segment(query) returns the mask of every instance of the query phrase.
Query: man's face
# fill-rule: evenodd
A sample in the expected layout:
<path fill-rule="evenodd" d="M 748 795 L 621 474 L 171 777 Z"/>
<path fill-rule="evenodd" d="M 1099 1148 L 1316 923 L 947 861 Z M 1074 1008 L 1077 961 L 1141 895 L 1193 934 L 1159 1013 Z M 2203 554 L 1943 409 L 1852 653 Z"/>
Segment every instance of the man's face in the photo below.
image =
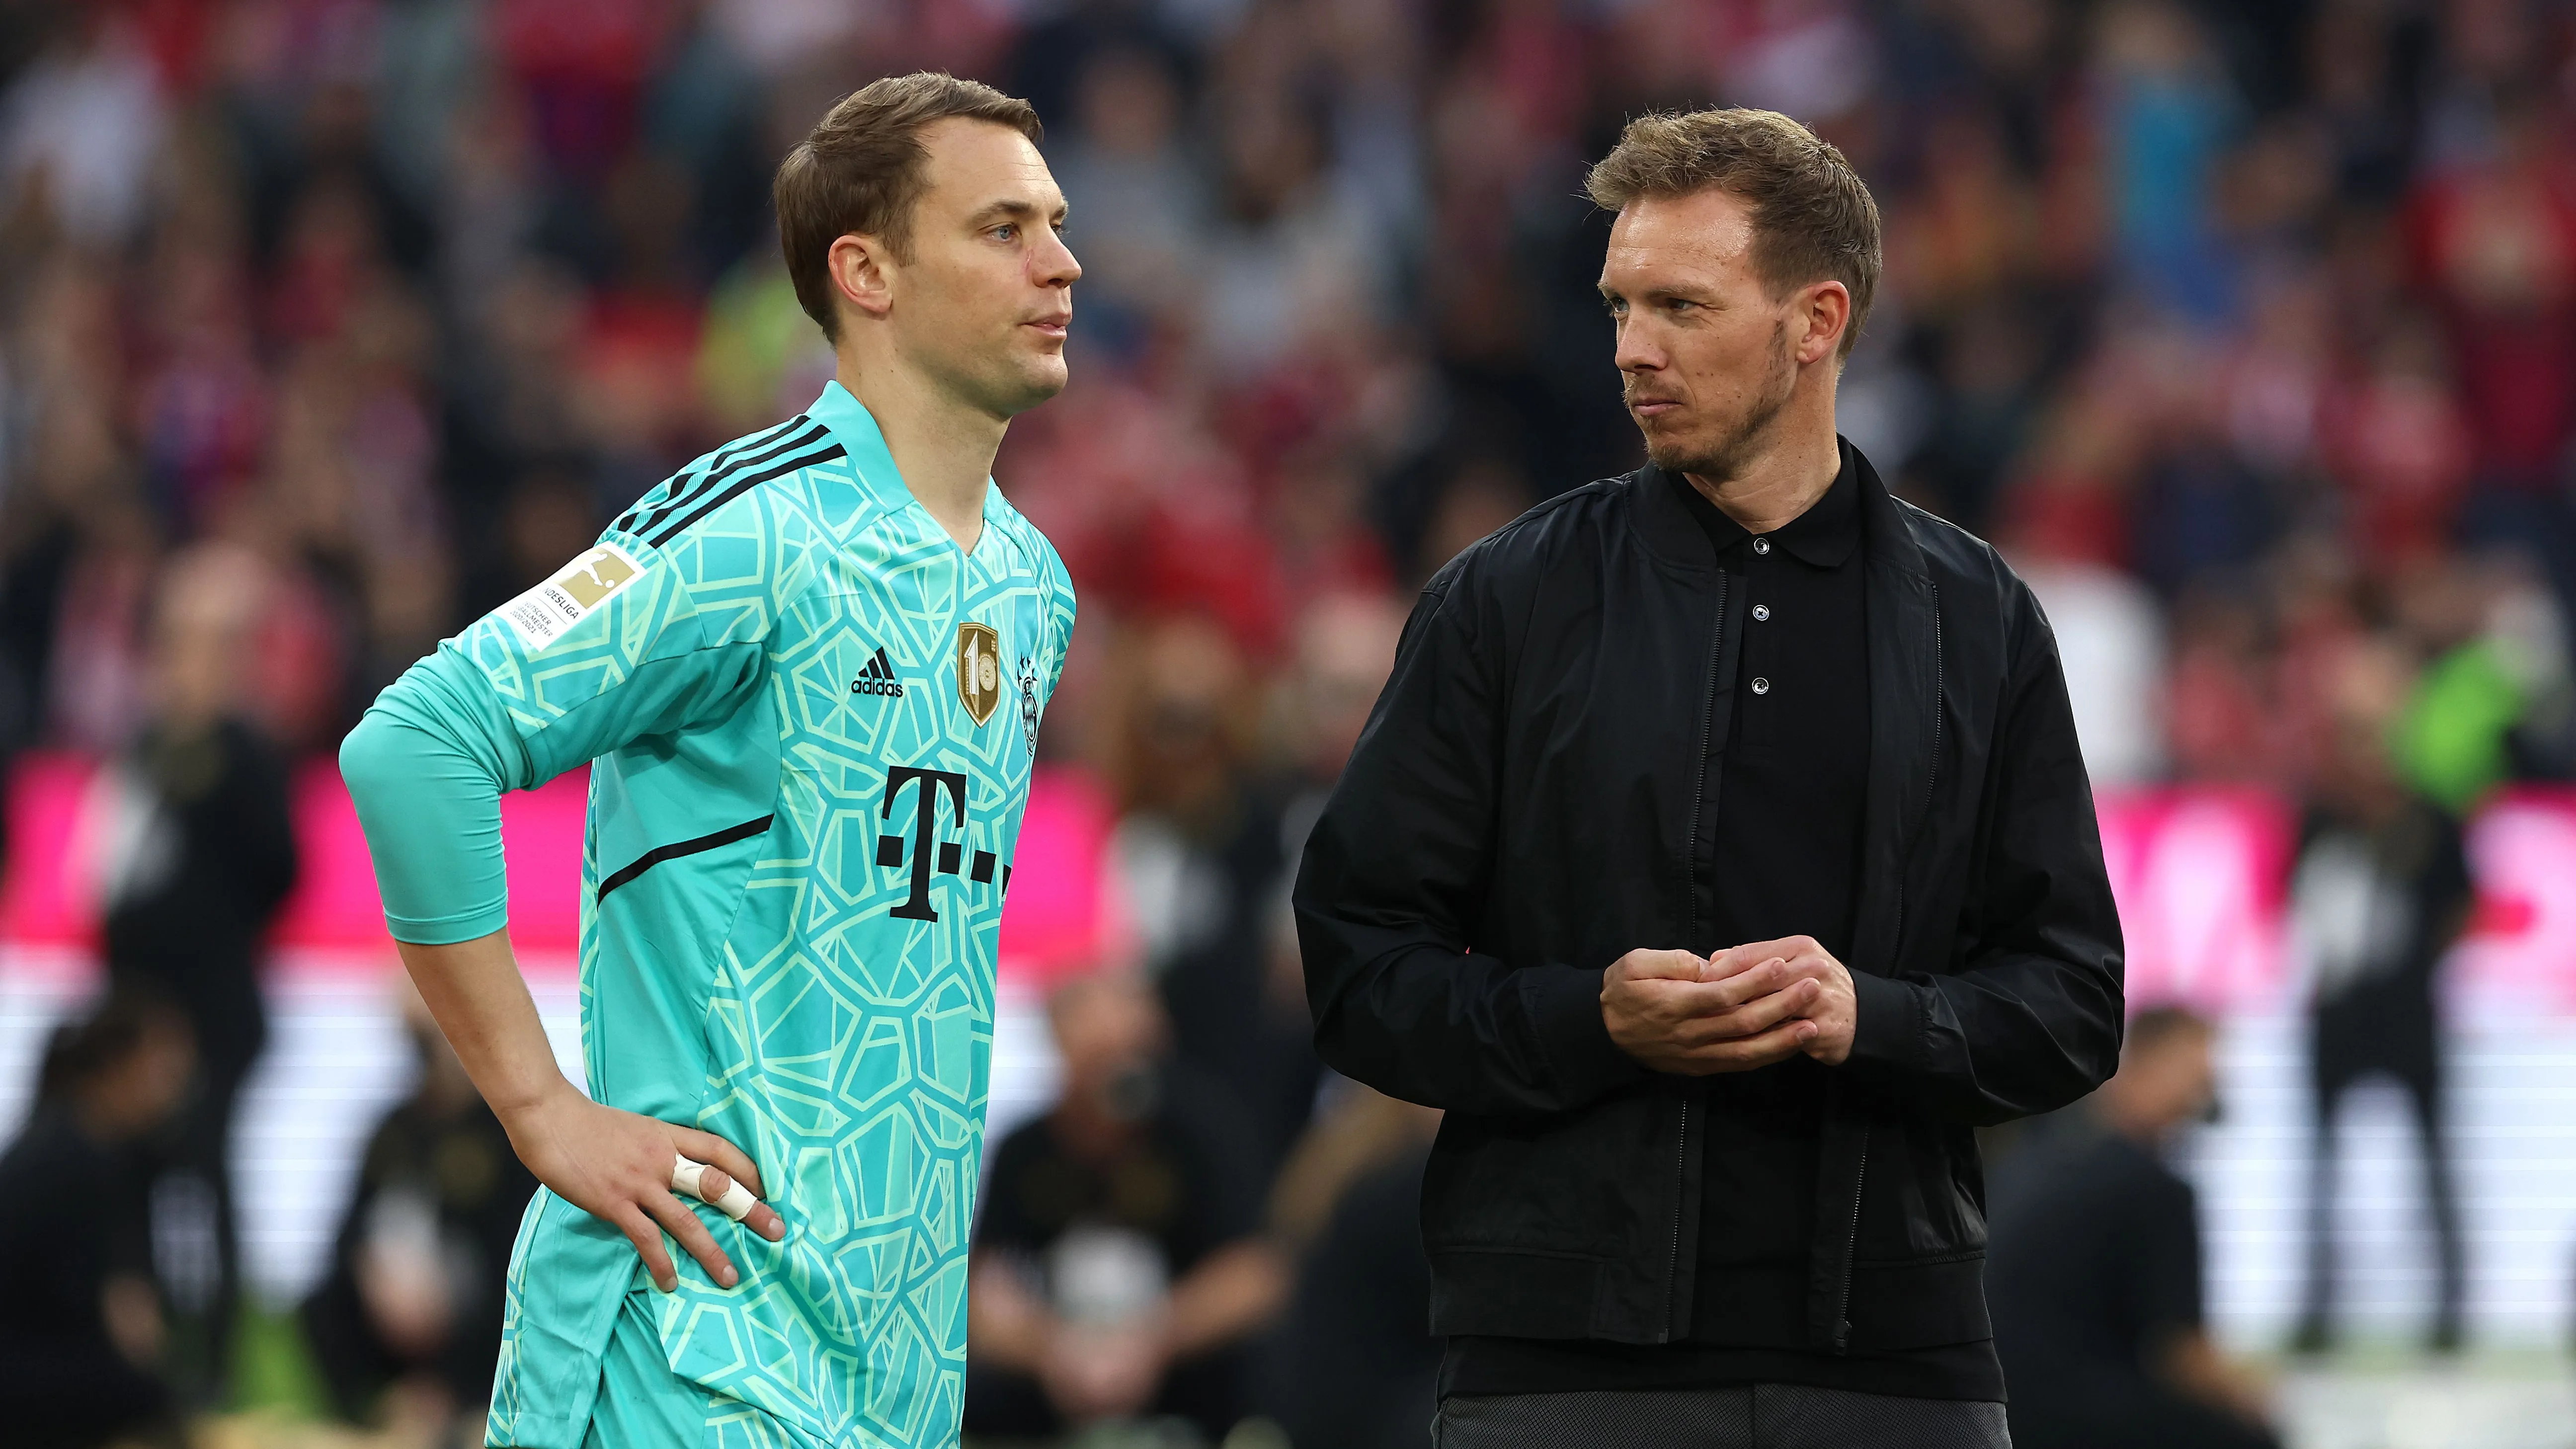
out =
<path fill-rule="evenodd" d="M 1725 480 L 1760 450 L 1767 428 L 1792 396 L 1802 352 L 1823 355 L 1810 334 L 1814 285 L 1775 299 L 1758 275 L 1752 261 L 1753 226 L 1748 206 L 1727 192 L 1711 190 L 1687 196 L 1638 200 L 1623 208 L 1614 223 L 1599 286 L 1617 329 L 1616 361 L 1623 373 L 1626 400 L 1654 462 L 1666 470 Z"/>
<path fill-rule="evenodd" d="M 1068 381 L 1064 346 L 1072 309 L 1070 287 L 1082 270 L 1059 235 L 1068 208 L 1037 148 L 1013 128 L 953 117 L 923 131 L 928 186 L 912 217 L 911 256 L 890 267 L 895 289 L 889 314 L 899 348 L 924 372 L 963 400 L 1006 419 L 1056 395 Z"/>

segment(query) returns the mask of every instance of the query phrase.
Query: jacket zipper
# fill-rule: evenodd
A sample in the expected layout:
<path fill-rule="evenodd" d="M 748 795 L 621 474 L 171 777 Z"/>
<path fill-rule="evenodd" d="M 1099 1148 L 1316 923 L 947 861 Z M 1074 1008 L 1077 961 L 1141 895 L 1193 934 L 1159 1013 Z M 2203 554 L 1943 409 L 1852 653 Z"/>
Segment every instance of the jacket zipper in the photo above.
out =
<path fill-rule="evenodd" d="M 1669 1342 L 1673 1337 L 1672 1316 L 1674 1289 L 1678 1271 L 1678 1253 L 1682 1224 L 1682 1206 L 1687 1174 L 1689 1095 L 1683 1095 L 1680 1105 L 1676 1158 L 1676 1198 L 1665 1294 L 1665 1321 L 1659 1342 Z"/>
<path fill-rule="evenodd" d="M 1681 947 L 1687 950 L 1696 933 L 1696 864 L 1697 832 L 1706 788 L 1707 762 L 1723 646 L 1729 577 L 1722 569 L 1718 574 L 1715 625 L 1705 688 L 1703 718 L 1686 843 L 1686 927 Z M 1676 1149 L 1676 1190 L 1664 1301 L 1664 1322 L 1659 1342 L 1670 1342 L 1674 1335 L 1672 1316 L 1687 1179 L 1688 1123 L 1690 1098 L 1686 1090 L 1680 1104 Z"/>
<path fill-rule="evenodd" d="M 1851 1327 L 1849 1316 L 1852 1297 L 1857 1238 L 1868 1157 L 1867 1139 L 1865 1135 L 1856 1170 L 1841 1273 L 1840 1296 L 1831 1346 L 1837 1355 L 1847 1352 Z"/>
<path fill-rule="evenodd" d="M 1847 1351 L 1850 1329 L 1849 1313 L 1853 1290 L 1853 1272 L 1856 1260 L 1857 1237 L 1868 1157 L 1867 1140 L 1865 1136 L 1855 1176 L 1841 1275 L 1840 1295 L 1832 1346 L 1837 1355 Z M 1940 699 L 1944 681 L 1941 621 L 1936 587 L 1933 592 L 1935 688 L 1933 695 L 1934 729 L 1931 763 L 1927 773 L 1926 806 L 1928 812 L 1936 789 L 1943 731 Z M 1905 906 L 1901 865 L 1897 873 L 1897 939 L 1900 943 Z"/>

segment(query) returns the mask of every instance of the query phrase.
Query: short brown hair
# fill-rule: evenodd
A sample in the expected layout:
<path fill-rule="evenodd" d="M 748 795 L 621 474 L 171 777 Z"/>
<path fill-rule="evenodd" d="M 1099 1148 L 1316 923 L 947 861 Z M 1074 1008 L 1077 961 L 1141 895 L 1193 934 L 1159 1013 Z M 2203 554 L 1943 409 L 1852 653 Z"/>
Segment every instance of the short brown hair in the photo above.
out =
<path fill-rule="evenodd" d="M 841 99 L 779 165 L 772 190 L 786 267 L 802 308 L 836 341 L 837 322 L 827 258 L 832 244 L 847 233 L 881 237 L 900 260 L 910 257 L 912 211 L 926 188 L 922 131 L 939 120 L 963 117 L 1011 127 L 1036 144 L 1043 135 L 1034 107 L 986 85 L 939 72 L 919 72 L 875 81 Z"/>
<path fill-rule="evenodd" d="M 1754 266 L 1775 297 L 1819 280 L 1839 280 L 1850 293 L 1851 317 L 1838 351 L 1847 358 L 1869 312 L 1882 267 L 1880 214 L 1867 187 L 1839 149 L 1790 117 L 1768 110 L 1731 108 L 1682 113 L 1651 113 L 1629 121 L 1613 149 L 1586 176 L 1586 192 L 1599 207 L 1615 212 L 1642 198 L 1673 198 L 1716 188 L 1737 197 L 1752 208 Z"/>

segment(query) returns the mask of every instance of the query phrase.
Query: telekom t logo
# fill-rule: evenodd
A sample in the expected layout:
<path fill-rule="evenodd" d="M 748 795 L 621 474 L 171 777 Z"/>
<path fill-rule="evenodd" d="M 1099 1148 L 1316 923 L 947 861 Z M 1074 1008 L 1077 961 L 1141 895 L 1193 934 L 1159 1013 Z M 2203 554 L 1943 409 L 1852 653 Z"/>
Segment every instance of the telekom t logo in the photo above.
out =
<path fill-rule="evenodd" d="M 953 876 L 959 874 L 963 845 L 959 840 L 938 840 L 939 796 L 944 792 L 951 803 L 954 826 L 961 834 L 964 830 L 967 779 L 963 773 L 899 766 L 890 768 L 879 818 L 890 820 L 897 798 L 906 786 L 918 783 L 910 866 L 910 891 L 907 899 L 888 913 L 897 918 L 936 922 L 940 917 L 930 902 L 930 884 L 934 868 L 932 847 L 936 845 L 936 873 Z M 906 838 L 897 834 L 880 834 L 876 862 L 881 869 L 904 865 Z M 991 851 L 976 850 L 968 877 L 978 885 L 992 882 L 997 861 Z M 1003 885 L 1007 888 L 1009 869 L 1003 866 Z"/>

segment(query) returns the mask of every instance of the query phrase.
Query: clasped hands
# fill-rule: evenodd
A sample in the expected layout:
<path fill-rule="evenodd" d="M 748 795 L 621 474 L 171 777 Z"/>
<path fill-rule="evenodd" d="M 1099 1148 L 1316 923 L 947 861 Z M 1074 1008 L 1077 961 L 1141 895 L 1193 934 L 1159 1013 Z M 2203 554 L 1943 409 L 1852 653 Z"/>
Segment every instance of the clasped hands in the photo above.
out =
<path fill-rule="evenodd" d="M 1856 999 L 1849 970 L 1809 936 L 1737 945 L 1704 958 L 1683 950 L 1632 950 L 1606 970 L 1600 999 L 1604 1021 L 1613 1043 L 1653 1070 L 1689 1076 L 1752 1070 L 1801 1054 L 1833 1066 L 1849 1058 L 1856 1022 Z"/>

